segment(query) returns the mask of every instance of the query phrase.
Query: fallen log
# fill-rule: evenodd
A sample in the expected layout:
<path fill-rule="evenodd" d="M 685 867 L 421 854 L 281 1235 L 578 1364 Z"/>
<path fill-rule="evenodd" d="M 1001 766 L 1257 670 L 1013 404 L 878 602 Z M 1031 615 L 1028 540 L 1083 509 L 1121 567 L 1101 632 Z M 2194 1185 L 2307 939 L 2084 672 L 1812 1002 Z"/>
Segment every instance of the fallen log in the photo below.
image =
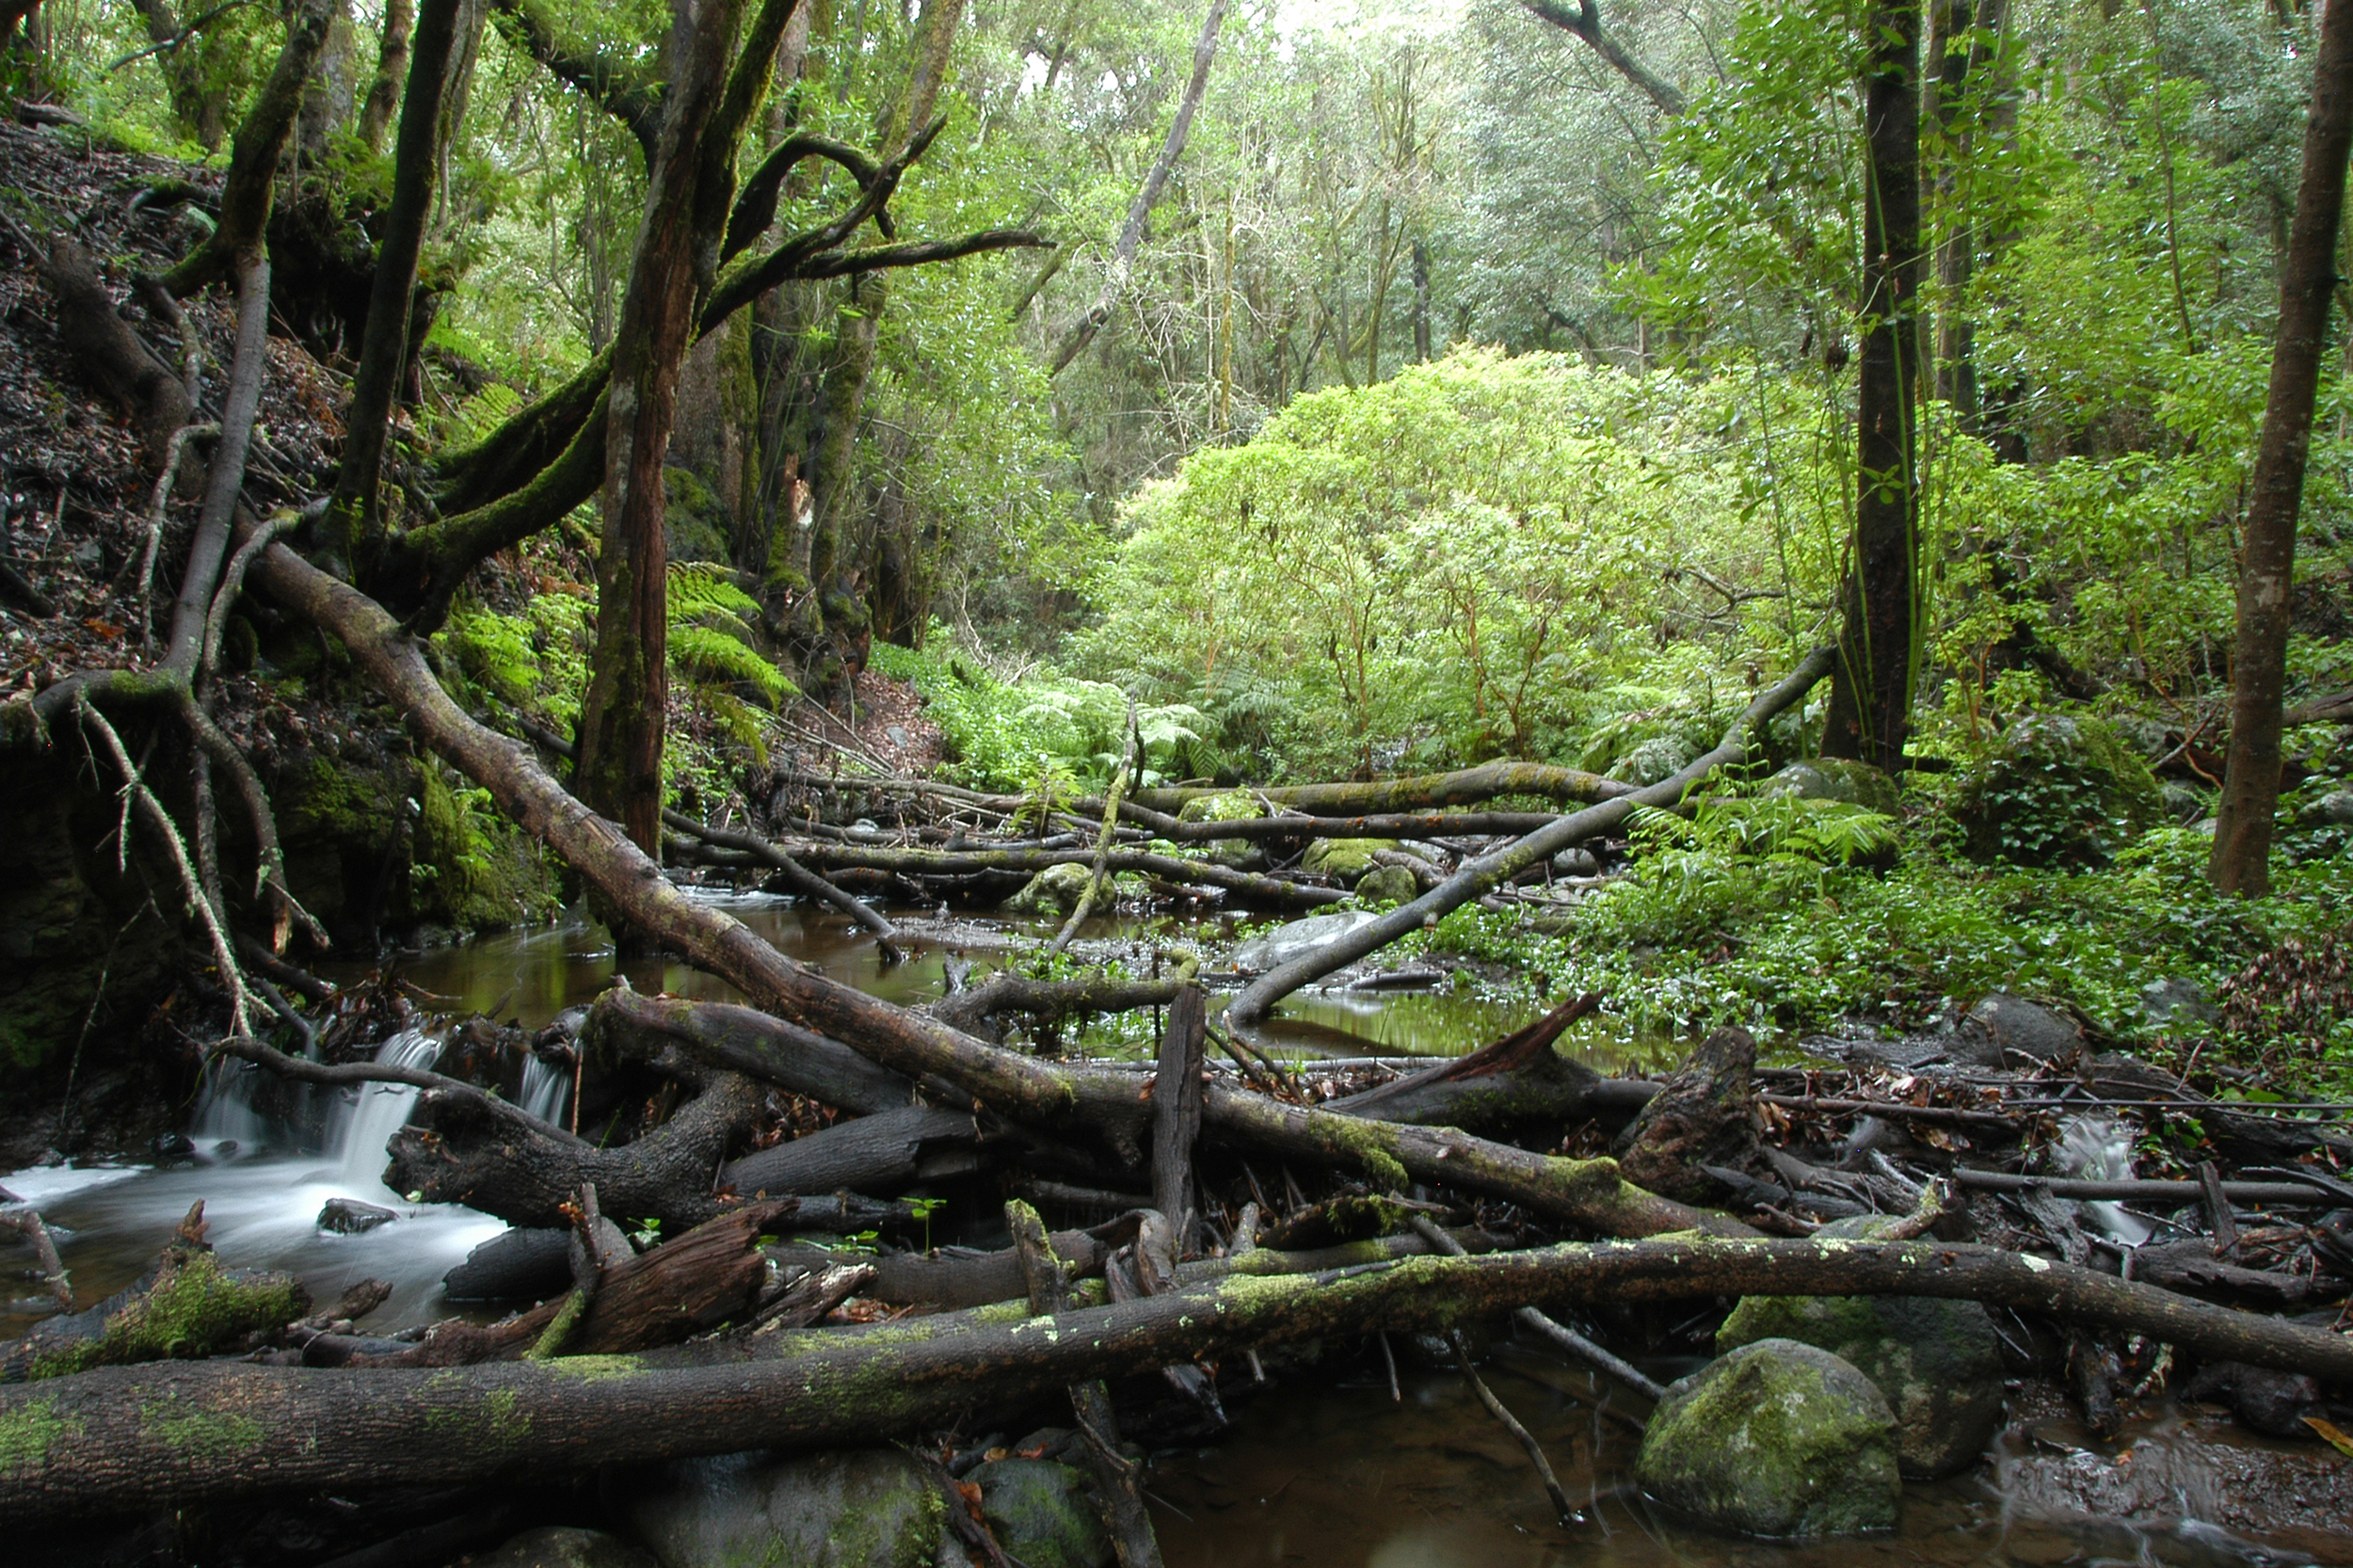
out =
<path fill-rule="evenodd" d="M 825 870 L 866 870 L 905 876 L 967 876 L 987 872 L 1032 874 L 1064 864 L 1093 865 L 1096 856 L 1092 849 L 1046 850 L 971 848 L 956 850 L 831 843 L 810 840 L 792 846 L 792 854 L 808 865 Z M 1130 848 L 1112 848 L 1104 858 L 1108 872 L 1137 872 L 1167 881 L 1217 888 L 1251 903 L 1294 908 L 1314 908 L 1342 902 L 1350 896 L 1345 890 L 1240 871 L 1210 860 L 1198 860 Z"/>
<path fill-rule="evenodd" d="M 721 1183 L 742 1194 L 825 1193 L 846 1189 L 873 1195 L 895 1194 L 916 1181 L 968 1173 L 977 1166 L 971 1152 L 980 1141 L 977 1124 L 970 1112 L 908 1106 L 877 1114 L 855 1118 L 739 1158 L 721 1168 Z"/>
<path fill-rule="evenodd" d="M 957 1030 L 971 1032 L 985 1020 L 1002 1014 L 1018 1013 L 1056 1021 L 1081 1014 L 1119 1012 L 1169 1004 L 1191 980 L 1191 970 L 1160 980 L 1118 980 L 1098 976 L 1067 981 L 1047 981 L 1000 970 L 977 985 L 940 999 L 927 1009 L 931 1016 Z"/>
<path fill-rule="evenodd" d="M 917 1087 L 912 1080 L 877 1064 L 845 1046 L 757 1010 L 735 1004 L 651 997 L 617 985 L 596 1000 L 582 1028 L 582 1048 L 625 1060 L 650 1060 L 674 1047 L 712 1066 L 744 1074 L 855 1115 L 869 1115 L 914 1104 Z"/>
<path fill-rule="evenodd" d="M 1227 1278 L 1211 1287 L 1037 1319 L 1003 1307 L 849 1330 L 809 1330 L 745 1337 L 728 1360 L 664 1368 L 661 1352 L 451 1369 L 309 1369 L 214 1362 L 107 1369 L 0 1390 L 0 1520 L 115 1511 L 290 1490 L 482 1480 L 751 1448 L 810 1449 L 919 1430 L 979 1407 L 1009 1405 L 1087 1378 L 1128 1376 L 1186 1360 L 1326 1335 L 1429 1330 L 1552 1300 L 1636 1304 L 1730 1295 L 1896 1294 L 1966 1299 L 2141 1334 L 2208 1356 L 2307 1373 L 2326 1383 L 2353 1387 L 2353 1337 L 2204 1304 L 2087 1270 L 1988 1247 L 1910 1243 L 1697 1240 L 1561 1246 L 1460 1259 L 1428 1257 L 1306 1276 Z"/>
<path fill-rule="evenodd" d="M 450 1301 L 500 1302 L 540 1299 L 563 1289 L 570 1280 L 570 1233 L 560 1228 L 515 1228 L 480 1244 L 442 1277 L 443 1293 Z M 904 1202 L 882 1203 L 851 1195 L 798 1196 L 792 1208 L 776 1217 L 777 1231 L 841 1236 L 886 1227 L 904 1228 L 915 1219 L 914 1207 Z"/>
<path fill-rule="evenodd" d="M 518 1131 L 513 1123 L 488 1115 L 475 1101 L 430 1091 L 421 1096 L 409 1125 L 395 1132 L 388 1146 L 387 1185 L 428 1202 L 461 1203 L 520 1226 L 542 1227 L 565 1224 L 564 1207 L 584 1183 L 595 1183 L 609 1213 L 695 1225 L 715 1217 L 724 1208 L 713 1192 L 714 1177 L 729 1146 L 760 1120 L 763 1093 L 739 1073 L 716 1072 L 697 1094 L 659 1128 L 629 1144 L 603 1149 Z"/>
<path fill-rule="evenodd" d="M 1625 1119 L 1656 1095 L 1660 1085 L 1643 1080 L 1605 1080 L 1581 1064 L 1561 1057 L 1552 1046 L 1570 1024 L 1599 1010 L 1601 998 L 1588 993 L 1562 1004 L 1533 1023 L 1476 1051 L 1358 1094 L 1322 1102 L 1324 1110 L 1380 1120 L 1471 1128 L 1491 1128 L 1527 1122 L 1571 1123 L 1589 1118 Z"/>
<path fill-rule="evenodd" d="M 1738 764 L 1748 757 L 1753 734 L 1760 733 L 1770 719 L 1803 696 L 1833 666 L 1836 649 L 1823 647 L 1808 656 L 1788 677 L 1758 695 L 1713 749 L 1657 785 L 1623 794 L 1567 816 L 1507 846 L 1463 865 L 1438 888 L 1367 924 L 1256 979 L 1228 1003 L 1225 1016 L 1232 1024 L 1246 1026 L 1262 1021 L 1272 1004 L 1308 983 L 1357 960 L 1492 890 L 1525 870 L 1572 845 L 1619 824 L 1638 808 L 1678 806 L 1689 789 L 1718 769 Z"/>
<path fill-rule="evenodd" d="M 755 835 L 712 826 L 675 810 L 664 809 L 664 825 L 715 846 L 736 851 L 782 877 L 796 893 L 833 904 L 874 935 L 888 962 L 897 963 L 903 956 L 895 944 L 896 931 L 890 922 L 867 904 L 811 871 L 773 843 Z"/>
<path fill-rule="evenodd" d="M 1959 1187 L 1995 1192 L 2040 1192 L 2057 1197 L 2077 1200 L 2187 1204 L 2199 1201 L 2204 1193 L 2200 1181 L 2142 1179 L 2106 1181 L 2075 1179 L 1957 1168 L 1948 1174 Z M 2224 1180 L 2219 1186 L 2223 1196 L 2234 1203 L 2266 1207 L 2300 1207 L 2327 1208 L 2342 1206 L 2345 1199 L 2318 1188 L 2298 1183 Z"/>
<path fill-rule="evenodd" d="M 1450 773 L 1363 782 L 1324 783 L 1268 788 L 1244 787 L 1238 792 L 1312 815 L 1348 817 L 1474 804 L 1504 795 L 1524 794 L 1585 804 L 1630 796 L 1638 787 L 1573 768 L 1528 762 L 1497 761 Z M 1227 788 L 1177 786 L 1138 791 L 1132 799 L 1146 809 L 1174 814 L 1192 799 L 1238 792 Z"/>

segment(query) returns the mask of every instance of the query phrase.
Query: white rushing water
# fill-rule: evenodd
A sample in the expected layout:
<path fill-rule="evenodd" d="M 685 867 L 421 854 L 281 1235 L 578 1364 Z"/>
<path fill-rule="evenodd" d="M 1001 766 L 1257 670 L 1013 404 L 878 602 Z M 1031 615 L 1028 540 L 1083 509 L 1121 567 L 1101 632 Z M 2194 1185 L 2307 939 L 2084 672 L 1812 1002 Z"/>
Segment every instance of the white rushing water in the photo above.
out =
<path fill-rule="evenodd" d="M 526 1057 L 519 1101 L 521 1110 L 552 1124 L 558 1123 L 565 1110 L 570 1089 L 568 1069 L 533 1054 Z"/>
<path fill-rule="evenodd" d="M 223 1260 L 234 1267 L 285 1269 L 300 1277 L 320 1307 L 330 1305 L 343 1289 L 366 1276 L 388 1280 L 394 1294 L 367 1324 L 379 1332 L 440 1317 L 440 1278 L 474 1246 L 505 1229 L 504 1223 L 457 1205 L 412 1204 L 382 1183 L 388 1140 L 407 1120 L 419 1091 L 408 1085 L 372 1085 L 347 1096 L 328 1113 L 327 1145 L 313 1153 L 276 1153 L 293 1146 L 292 1129 L 271 1126 L 249 1096 L 264 1079 L 241 1064 L 221 1063 L 208 1079 L 191 1131 L 200 1160 L 162 1168 L 41 1168 L 0 1176 L 0 1185 L 37 1204 L 60 1236 L 62 1256 L 86 1304 L 144 1272 L 194 1202 L 203 1201 L 209 1239 Z M 317 1227 L 322 1208 L 338 1197 L 392 1208 L 399 1218 L 362 1236 L 341 1236 Z M 428 1067 L 441 1051 L 439 1038 L 407 1029 L 377 1048 L 377 1062 Z"/>

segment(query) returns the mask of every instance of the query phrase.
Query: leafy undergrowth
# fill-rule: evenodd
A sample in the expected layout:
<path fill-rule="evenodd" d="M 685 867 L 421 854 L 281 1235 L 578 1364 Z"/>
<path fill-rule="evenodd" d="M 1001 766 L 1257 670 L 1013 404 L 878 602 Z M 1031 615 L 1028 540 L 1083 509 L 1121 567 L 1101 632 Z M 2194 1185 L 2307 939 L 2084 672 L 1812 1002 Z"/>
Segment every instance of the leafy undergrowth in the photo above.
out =
<path fill-rule="evenodd" d="M 1855 1015 L 1898 1028 L 1920 1028 L 1995 989 L 2073 1008 L 2114 1040 L 2158 1050 L 2170 1044 L 2143 1010 L 2142 988 L 2161 980 L 2188 980 L 2226 1004 L 2207 1050 L 2252 1067 L 2276 1094 L 2353 1094 L 2353 859 L 2280 857 L 2272 897 L 2252 902 L 2218 896 L 2205 878 L 2208 840 L 2185 828 L 2150 833 L 2103 871 L 2043 871 L 1970 866 L 1915 840 L 1904 857 L 1888 868 L 1691 850 L 1642 856 L 1628 875 L 1578 902 L 1547 912 L 1457 910 L 1430 936 L 1431 946 L 1543 975 L 1553 988 L 1600 991 L 1610 1012 L 1633 1031 L 1693 1029 L 1725 1023 L 1805 1032 Z"/>

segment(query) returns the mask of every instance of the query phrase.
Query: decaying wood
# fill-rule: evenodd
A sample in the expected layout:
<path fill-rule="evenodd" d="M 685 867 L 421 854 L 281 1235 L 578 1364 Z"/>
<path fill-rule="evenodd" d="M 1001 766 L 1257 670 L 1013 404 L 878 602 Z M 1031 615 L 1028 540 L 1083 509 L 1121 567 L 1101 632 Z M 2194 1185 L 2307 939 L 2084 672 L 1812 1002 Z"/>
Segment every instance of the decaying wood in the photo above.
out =
<path fill-rule="evenodd" d="M 873 1195 L 901 1192 L 916 1182 L 968 1173 L 977 1167 L 973 1154 L 980 1133 L 971 1112 L 910 1105 L 878 1114 L 840 1122 L 824 1129 L 745 1155 L 721 1168 L 722 1184 L 743 1194 L 824 1193 L 845 1189 Z"/>
<path fill-rule="evenodd" d="M 1153 1206 L 1176 1225 L 1181 1247 L 1191 1235 L 1197 1208 L 1193 1198 L 1193 1150 L 1200 1129 L 1206 1018 L 1204 999 L 1198 986 L 1188 984 L 1177 994 L 1166 1019 L 1153 1088 L 1154 1131 L 1152 1153 Z"/>
<path fill-rule="evenodd" d="M 1632 1114 L 1657 1093 L 1659 1085 L 1643 1080 L 1605 1079 L 1552 1048 L 1570 1024 L 1598 1010 L 1602 999 L 1590 993 L 1564 1003 L 1530 1024 L 1478 1050 L 1357 1094 L 1323 1102 L 1323 1109 L 1380 1120 L 1486 1130 L 1520 1123 L 1573 1124 L 1590 1118 L 1617 1122 Z"/>
<path fill-rule="evenodd" d="M 552 1358 L 639 1351 L 749 1317 L 768 1278 L 768 1260 L 754 1243 L 761 1234 L 791 1219 L 796 1205 L 790 1201 L 745 1204 L 646 1253 L 630 1256 L 601 1270 L 591 1295 Z M 456 1367 L 520 1359 L 536 1348 L 571 1297 L 567 1296 L 495 1324 L 479 1326 L 456 1319 L 439 1325 L 414 1347 L 398 1352 L 353 1357 L 347 1367 Z"/>
<path fill-rule="evenodd" d="M 1638 1304 L 1746 1294 L 1899 1294 L 1977 1300 L 2151 1336 L 2213 1357 L 2306 1372 L 2329 1384 L 2353 1386 L 2353 1339 L 2304 1325 L 2202 1305 L 2149 1287 L 1994 1248 L 1941 1244 L 1680 1240 L 1564 1246 L 1458 1259 L 1424 1258 L 1307 1276 L 1258 1277 L 1056 1316 L 1049 1331 L 986 1312 L 900 1320 L 877 1330 L 809 1331 L 765 1336 L 730 1360 L 664 1368 L 661 1352 L 606 1358 L 585 1378 L 561 1361 L 464 1369 L 316 1369 L 215 1363 L 107 1369 L 0 1391 L 0 1431 L 42 1434 L 0 1449 L 0 1518 L 15 1519 L 308 1488 L 488 1479 L 754 1448 L 808 1449 L 920 1429 L 971 1407 L 1030 1398 L 1086 1378 L 1122 1376 L 1188 1359 L 1323 1335 L 1442 1328 L 1464 1318 L 1556 1299 Z M 234 1443 L 235 1464 L 218 1463 L 222 1444 Z"/>
<path fill-rule="evenodd" d="M 916 1101 L 915 1082 L 880 1066 L 847 1047 L 759 1011 L 736 1004 L 648 997 L 619 985 L 605 992 L 592 1006 L 580 1034 L 584 1048 L 625 1059 L 650 1060 L 674 1046 L 712 1066 L 738 1072 L 853 1114 L 867 1115 L 904 1107 Z"/>

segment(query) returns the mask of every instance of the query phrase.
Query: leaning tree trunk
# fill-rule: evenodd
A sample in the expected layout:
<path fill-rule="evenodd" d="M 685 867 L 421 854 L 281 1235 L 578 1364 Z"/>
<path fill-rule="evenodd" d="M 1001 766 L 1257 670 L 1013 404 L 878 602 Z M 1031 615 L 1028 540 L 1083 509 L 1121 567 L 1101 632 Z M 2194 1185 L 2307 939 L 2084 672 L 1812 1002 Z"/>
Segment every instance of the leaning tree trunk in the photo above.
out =
<path fill-rule="evenodd" d="M 2286 261 L 2265 416 L 2243 538 L 2233 664 L 2232 728 L 2209 872 L 2217 888 L 2256 897 L 2269 892 L 2268 861 L 2280 780 L 2286 642 L 2291 616 L 2296 537 L 2317 381 L 2335 279 L 2335 253 L 2353 126 L 2353 0 L 2330 0 L 2324 19 L 2305 143 L 2303 173 Z"/>
<path fill-rule="evenodd" d="M 1829 717 L 1822 744 L 1823 754 L 1863 760 L 1891 773 L 1901 766 L 1914 686 L 1918 618 L 1918 503 L 1913 401 L 1918 352 L 1916 308 L 1920 276 L 1918 41 L 1921 0 L 1882 0 L 1868 15 L 1872 67 L 1865 100 L 1869 165 L 1865 220 L 1865 331 L 1860 368 L 1856 524 Z"/>

